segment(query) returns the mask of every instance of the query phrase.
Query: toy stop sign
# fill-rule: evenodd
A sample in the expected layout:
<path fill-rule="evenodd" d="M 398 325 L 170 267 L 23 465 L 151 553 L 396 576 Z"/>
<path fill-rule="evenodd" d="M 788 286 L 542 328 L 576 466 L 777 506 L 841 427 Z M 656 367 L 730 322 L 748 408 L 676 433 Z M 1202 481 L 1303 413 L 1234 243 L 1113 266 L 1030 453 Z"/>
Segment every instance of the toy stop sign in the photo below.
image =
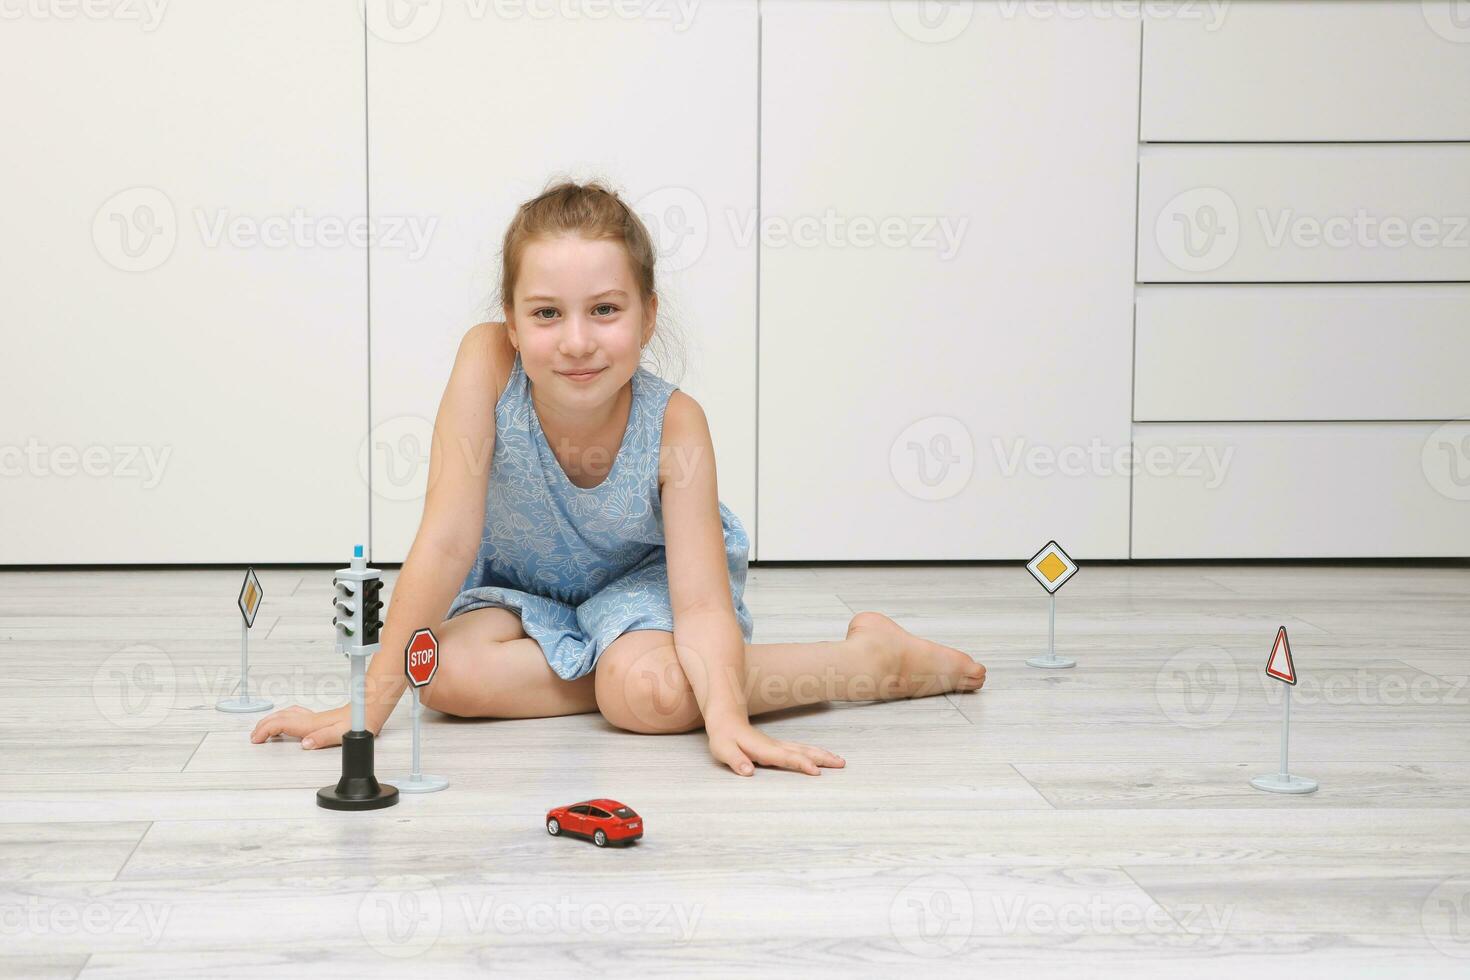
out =
<path fill-rule="evenodd" d="M 438 641 L 430 629 L 424 628 L 414 633 L 405 649 L 405 670 L 410 683 L 415 687 L 422 687 L 430 683 L 437 669 L 438 655 Z"/>

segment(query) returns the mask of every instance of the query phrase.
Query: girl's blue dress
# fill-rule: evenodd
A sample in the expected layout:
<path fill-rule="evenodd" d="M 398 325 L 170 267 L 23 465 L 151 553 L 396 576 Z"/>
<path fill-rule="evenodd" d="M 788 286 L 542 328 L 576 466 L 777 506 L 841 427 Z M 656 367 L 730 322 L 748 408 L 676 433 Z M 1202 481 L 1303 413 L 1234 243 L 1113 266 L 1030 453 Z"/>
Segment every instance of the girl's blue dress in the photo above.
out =
<path fill-rule="evenodd" d="M 572 484 L 552 453 L 531 400 L 531 384 L 517 351 L 507 386 L 496 404 L 496 433 L 480 549 L 447 617 L 494 605 L 519 612 L 525 633 L 538 642 L 552 669 L 568 681 L 592 672 L 601 653 L 624 631 L 645 629 L 674 630 L 657 478 L 664 410 L 676 386 L 640 365 L 632 379 L 632 403 L 625 433 L 607 478 L 595 488 L 583 489 Z M 719 503 L 733 604 L 744 640 L 751 642 L 754 622 L 743 600 L 750 541 L 741 523 L 723 503 Z"/>

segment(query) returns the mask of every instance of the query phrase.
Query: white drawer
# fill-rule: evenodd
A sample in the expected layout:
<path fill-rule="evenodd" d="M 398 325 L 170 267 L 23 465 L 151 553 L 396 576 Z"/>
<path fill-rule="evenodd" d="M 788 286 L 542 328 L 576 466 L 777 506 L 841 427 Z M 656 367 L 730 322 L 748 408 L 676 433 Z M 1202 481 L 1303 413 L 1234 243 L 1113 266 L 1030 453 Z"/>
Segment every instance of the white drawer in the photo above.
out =
<path fill-rule="evenodd" d="M 1144 21 L 1140 139 L 1147 141 L 1287 141 L 1470 140 L 1470 14 L 1452 2 L 1234 2 L 1216 11 L 1216 5 L 1199 3 Z"/>
<path fill-rule="evenodd" d="M 1138 277 L 1140 282 L 1283 282 L 1470 281 L 1470 144 L 1140 146 Z"/>
<path fill-rule="evenodd" d="M 1470 284 L 1261 285 L 1188 285 L 1139 286 L 1136 305 L 1134 419 L 1140 421 L 1323 420 L 1441 420 L 1470 416 L 1470 387 L 1465 378 L 1470 361 Z"/>
<path fill-rule="evenodd" d="M 1131 555 L 1138 558 L 1470 557 L 1470 422 L 1436 423 L 1295 423 L 1145 424 L 1134 425 L 1135 459 Z"/>

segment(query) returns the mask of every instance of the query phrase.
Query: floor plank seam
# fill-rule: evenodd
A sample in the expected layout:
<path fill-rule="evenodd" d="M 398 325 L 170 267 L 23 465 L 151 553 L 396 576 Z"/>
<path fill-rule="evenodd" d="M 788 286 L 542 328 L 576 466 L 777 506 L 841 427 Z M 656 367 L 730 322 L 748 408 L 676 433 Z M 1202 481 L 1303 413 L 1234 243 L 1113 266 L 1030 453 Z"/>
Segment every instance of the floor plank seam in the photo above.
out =
<path fill-rule="evenodd" d="M 180 773 L 186 772 L 190 763 L 208 738 L 209 732 L 207 729 L 200 736 L 199 740 L 188 758 L 180 769 Z"/>
<path fill-rule="evenodd" d="M 1064 808 L 1058 806 L 1054 801 L 1049 798 L 1045 792 L 1029 780 L 1020 770 L 1015 763 L 1006 763 L 1017 776 L 1031 788 L 1047 805 L 1047 809 L 1057 812 L 1061 812 Z"/>
<path fill-rule="evenodd" d="M 112 880 L 115 882 L 119 881 L 122 873 L 137 851 L 143 841 L 153 828 L 155 821 L 149 821 L 147 825 L 137 839 L 124 860 L 118 867 L 113 876 Z"/>
<path fill-rule="evenodd" d="M 1185 934 L 1192 934 L 1192 930 L 1188 929 L 1174 914 L 1173 910 L 1153 896 L 1151 892 L 1141 884 L 1128 868 L 1120 865 L 1119 870 L 1132 882 L 1134 886 L 1163 911 L 1181 932 Z"/>

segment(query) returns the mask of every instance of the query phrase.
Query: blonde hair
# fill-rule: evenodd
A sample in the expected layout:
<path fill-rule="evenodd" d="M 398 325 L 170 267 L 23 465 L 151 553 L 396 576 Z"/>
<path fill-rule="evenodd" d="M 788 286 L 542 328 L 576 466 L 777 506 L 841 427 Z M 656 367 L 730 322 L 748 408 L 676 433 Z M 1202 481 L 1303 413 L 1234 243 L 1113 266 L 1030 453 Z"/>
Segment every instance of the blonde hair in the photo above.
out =
<path fill-rule="evenodd" d="M 519 277 L 526 248 L 535 241 L 571 234 L 590 240 L 613 240 L 622 244 L 645 310 L 656 295 L 655 274 L 657 247 L 641 219 L 615 191 L 596 179 L 583 183 L 554 177 L 542 193 L 520 205 L 507 228 L 502 241 L 499 300 L 507 319 L 514 308 L 514 288 Z M 683 351 L 675 338 L 667 336 L 665 304 L 661 298 L 658 319 L 645 353 L 653 356 L 654 370 L 664 377 L 675 381 L 683 372 Z M 677 375 L 668 373 L 677 361 Z"/>

